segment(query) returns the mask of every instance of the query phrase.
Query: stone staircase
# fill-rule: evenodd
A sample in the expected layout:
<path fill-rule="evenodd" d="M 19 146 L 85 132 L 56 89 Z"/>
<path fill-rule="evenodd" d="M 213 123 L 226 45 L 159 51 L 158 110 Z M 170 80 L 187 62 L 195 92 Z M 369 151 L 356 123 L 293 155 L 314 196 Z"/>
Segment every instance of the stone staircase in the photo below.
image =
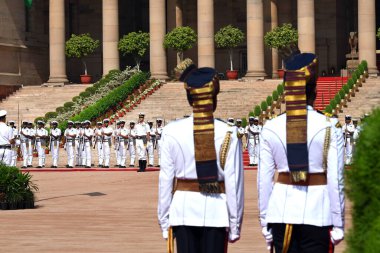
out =
<path fill-rule="evenodd" d="M 273 91 L 281 81 L 279 80 L 271 80 L 246 82 L 232 81 L 221 81 L 220 88 L 220 92 L 218 96 L 218 104 L 214 116 L 218 118 L 225 119 L 229 117 L 238 118 L 247 117 L 248 113 L 252 110 L 255 105 L 261 103 L 267 96 L 272 94 Z M 140 105 L 132 111 L 128 113 L 123 117 L 127 122 L 131 120 L 137 120 L 139 112 L 144 112 L 146 115 L 146 120 L 154 120 L 158 117 L 164 118 L 166 122 L 182 117 L 187 114 L 191 114 L 192 110 L 187 101 L 186 94 L 182 83 L 176 82 L 170 82 L 165 84 L 157 91 L 146 100 L 142 101 Z"/>
<path fill-rule="evenodd" d="M 59 106 L 63 106 L 63 103 L 70 101 L 75 96 L 86 89 L 89 85 L 72 84 L 61 87 L 52 87 L 30 86 L 25 86 L 4 100 L 0 104 L 0 109 L 5 109 L 8 113 L 7 120 L 18 120 L 18 104 L 20 109 L 19 116 L 19 120 L 28 120 L 33 121 L 37 117 L 44 116 L 46 112 L 53 111 Z"/>
<path fill-rule="evenodd" d="M 343 108 L 343 113 L 339 113 L 339 119 L 341 123 L 344 123 L 344 116 L 348 114 L 355 118 L 359 118 L 366 113 L 370 113 L 374 108 L 380 107 L 380 78 L 368 78 L 364 84 L 363 82 L 363 87 L 359 87 L 359 92 L 356 92 L 355 97 L 352 97 L 350 102 L 347 103 L 347 108 Z"/>

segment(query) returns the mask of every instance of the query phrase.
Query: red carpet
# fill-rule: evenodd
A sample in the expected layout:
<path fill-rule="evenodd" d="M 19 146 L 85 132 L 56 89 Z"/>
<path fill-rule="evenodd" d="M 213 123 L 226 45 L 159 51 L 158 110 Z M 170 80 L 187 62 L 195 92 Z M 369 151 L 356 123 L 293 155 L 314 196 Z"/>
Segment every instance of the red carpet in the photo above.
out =
<path fill-rule="evenodd" d="M 315 103 L 315 108 L 319 110 L 323 110 L 330 102 L 331 99 L 334 98 L 335 94 L 342 88 L 342 86 L 346 84 L 348 79 L 347 77 L 319 77 L 317 81 L 317 97 Z"/>

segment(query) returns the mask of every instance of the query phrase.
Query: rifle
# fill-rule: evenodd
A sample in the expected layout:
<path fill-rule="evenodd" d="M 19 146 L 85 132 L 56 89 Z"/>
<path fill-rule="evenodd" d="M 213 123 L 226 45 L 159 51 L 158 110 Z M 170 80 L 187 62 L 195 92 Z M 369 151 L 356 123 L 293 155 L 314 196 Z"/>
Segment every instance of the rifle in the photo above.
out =
<path fill-rule="evenodd" d="M 345 127 L 344 138 L 344 147 L 348 146 L 347 145 L 347 132 L 348 134 L 347 127 L 347 123 Z"/>

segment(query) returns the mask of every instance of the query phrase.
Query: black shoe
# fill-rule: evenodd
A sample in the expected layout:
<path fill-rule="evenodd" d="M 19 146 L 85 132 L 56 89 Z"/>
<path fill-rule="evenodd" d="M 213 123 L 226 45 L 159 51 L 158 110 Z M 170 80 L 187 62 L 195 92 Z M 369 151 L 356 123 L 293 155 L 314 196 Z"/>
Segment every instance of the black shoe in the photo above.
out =
<path fill-rule="evenodd" d="M 28 165 L 27 167 L 34 167 L 32 165 Z"/>
<path fill-rule="evenodd" d="M 28 167 L 27 166 L 23 166 L 20 168 L 24 169 Z"/>
<path fill-rule="evenodd" d="M 128 166 L 131 168 L 136 167 L 134 166 L 136 165 L 132 164 Z"/>
<path fill-rule="evenodd" d="M 57 168 L 57 166 L 51 166 L 51 168 Z"/>
<path fill-rule="evenodd" d="M 35 168 L 42 168 L 42 166 L 38 166 Z"/>
<path fill-rule="evenodd" d="M 103 168 L 109 168 L 109 166 L 103 166 Z"/>
<path fill-rule="evenodd" d="M 85 168 L 92 168 L 89 166 L 85 166 Z"/>
<path fill-rule="evenodd" d="M 120 164 L 119 168 L 126 168 L 126 166 L 121 166 Z"/>
<path fill-rule="evenodd" d="M 153 164 L 149 164 L 148 167 L 154 167 L 154 165 Z"/>
<path fill-rule="evenodd" d="M 159 168 L 160 168 L 160 165 L 155 166 Z"/>
<path fill-rule="evenodd" d="M 73 166 L 67 166 L 67 168 L 73 168 Z"/>
<path fill-rule="evenodd" d="M 116 165 L 113 166 L 115 167 L 119 167 L 121 165 L 118 164 Z"/>

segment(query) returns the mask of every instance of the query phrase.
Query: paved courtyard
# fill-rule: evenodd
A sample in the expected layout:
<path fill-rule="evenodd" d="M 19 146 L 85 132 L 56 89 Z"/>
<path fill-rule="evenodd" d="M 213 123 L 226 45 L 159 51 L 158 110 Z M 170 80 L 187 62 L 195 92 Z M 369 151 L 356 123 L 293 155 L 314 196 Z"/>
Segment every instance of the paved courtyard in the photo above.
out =
<path fill-rule="evenodd" d="M 158 172 L 137 173 L 133 172 L 116 172 L 33 172 L 34 179 L 40 189 L 37 195 L 37 202 L 38 208 L 31 210 L 0 211 L 0 252 L 98 252 L 118 252 L 159 253 L 166 252 L 166 245 L 161 235 L 157 220 L 156 210 L 157 202 Z M 254 252 L 267 252 L 259 229 L 257 203 L 256 178 L 256 171 L 245 171 L 245 214 L 241 241 L 229 245 L 229 252 L 235 253 Z M 336 252 L 343 252 L 345 244 L 337 246 Z M 348 228 L 352 220 L 347 216 Z M 347 208 L 346 212 L 350 212 L 350 208 Z"/>

